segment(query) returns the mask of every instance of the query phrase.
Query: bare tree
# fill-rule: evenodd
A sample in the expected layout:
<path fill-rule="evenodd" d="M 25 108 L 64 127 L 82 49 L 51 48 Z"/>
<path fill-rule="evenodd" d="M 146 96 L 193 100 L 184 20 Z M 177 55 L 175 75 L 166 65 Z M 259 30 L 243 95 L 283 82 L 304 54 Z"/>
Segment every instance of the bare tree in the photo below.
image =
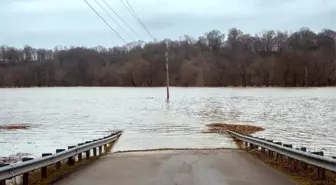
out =
<path fill-rule="evenodd" d="M 16 48 L 9 46 L 0 46 L 0 87 L 51 86 L 161 86 L 165 84 L 165 53 L 167 49 L 166 45 L 168 42 L 169 50 L 170 80 L 171 85 L 180 86 L 336 86 L 336 34 L 334 30 L 326 29 L 316 33 L 307 28 L 303 28 L 291 34 L 282 31 L 266 30 L 256 35 L 247 34 L 236 28 L 228 29 L 227 38 L 220 30 L 212 30 L 197 38 L 198 39 L 185 35 L 178 40 L 167 39 L 160 41 L 146 43 L 142 41 L 135 42 L 119 47 L 106 48 L 101 45 L 93 48 L 77 47 L 68 47 L 57 46 L 52 50 L 27 46 Z"/>

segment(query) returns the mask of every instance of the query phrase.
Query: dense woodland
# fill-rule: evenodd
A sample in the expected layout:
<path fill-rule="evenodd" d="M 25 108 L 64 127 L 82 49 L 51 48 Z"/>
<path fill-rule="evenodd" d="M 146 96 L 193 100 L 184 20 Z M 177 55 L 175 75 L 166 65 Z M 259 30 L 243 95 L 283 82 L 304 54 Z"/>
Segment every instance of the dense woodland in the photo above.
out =
<path fill-rule="evenodd" d="M 285 87 L 306 86 L 336 86 L 336 31 L 327 29 L 315 33 L 307 28 L 303 28 L 293 33 L 269 30 L 253 36 L 234 28 L 225 35 L 217 30 L 213 30 L 196 39 L 186 35 L 177 40 L 165 40 L 146 43 L 141 41 L 136 42 L 120 47 L 106 48 L 99 46 L 93 48 L 77 47 L 56 47 L 52 50 L 34 48 L 27 46 L 20 48 L 5 46 L 0 46 L 0 86 L 7 87 L 55 86 L 165 86 L 165 53 L 168 45 L 170 84 L 174 86 L 281 86 Z"/>

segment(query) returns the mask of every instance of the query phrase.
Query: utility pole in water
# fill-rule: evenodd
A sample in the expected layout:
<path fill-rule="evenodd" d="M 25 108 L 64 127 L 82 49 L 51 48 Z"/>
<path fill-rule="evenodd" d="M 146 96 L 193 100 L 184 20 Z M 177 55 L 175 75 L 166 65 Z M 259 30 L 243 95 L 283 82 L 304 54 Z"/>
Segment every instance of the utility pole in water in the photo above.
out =
<path fill-rule="evenodd" d="M 166 43 L 167 49 L 165 54 L 166 58 L 166 79 L 167 93 L 167 99 L 168 101 L 170 97 L 169 88 L 169 70 L 168 61 L 169 63 L 168 55 L 169 45 L 168 47 L 168 42 Z"/>
<path fill-rule="evenodd" d="M 307 64 L 305 67 L 305 86 L 308 87 L 308 75 Z"/>

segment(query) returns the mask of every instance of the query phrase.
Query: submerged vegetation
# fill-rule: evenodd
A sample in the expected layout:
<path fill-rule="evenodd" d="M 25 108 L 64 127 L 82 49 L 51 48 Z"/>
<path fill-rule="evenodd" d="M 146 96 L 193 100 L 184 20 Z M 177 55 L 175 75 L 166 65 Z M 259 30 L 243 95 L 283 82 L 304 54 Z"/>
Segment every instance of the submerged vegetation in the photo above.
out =
<path fill-rule="evenodd" d="M 29 125 L 21 124 L 18 124 L 14 125 L 0 125 L 0 130 L 23 130 L 31 128 L 31 126 Z"/>
<path fill-rule="evenodd" d="M 261 131 L 265 130 L 264 129 L 264 128 L 257 126 L 246 125 L 230 124 L 216 123 L 212 123 L 214 124 L 209 124 L 207 125 L 208 129 L 207 131 L 204 131 L 204 133 L 226 133 L 228 130 L 243 134 L 252 134 Z"/>

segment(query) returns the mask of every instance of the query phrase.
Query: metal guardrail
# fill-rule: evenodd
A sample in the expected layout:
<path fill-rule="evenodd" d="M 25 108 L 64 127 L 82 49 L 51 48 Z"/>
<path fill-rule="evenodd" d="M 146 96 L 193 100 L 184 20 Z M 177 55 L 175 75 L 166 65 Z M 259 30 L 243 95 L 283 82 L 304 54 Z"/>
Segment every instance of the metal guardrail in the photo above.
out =
<path fill-rule="evenodd" d="M 49 166 L 68 159 L 77 155 L 81 155 L 81 154 L 89 151 L 93 148 L 96 153 L 96 149 L 114 141 L 116 141 L 118 138 L 123 132 L 122 131 L 118 131 L 116 132 L 103 138 L 96 140 L 90 141 L 74 147 L 70 149 L 51 155 L 44 157 L 31 160 L 24 162 L 17 163 L 3 167 L 0 167 L 0 182 L 6 180 L 6 179 L 10 179 L 23 174 L 28 173 L 41 168 Z"/>
<path fill-rule="evenodd" d="M 262 148 L 278 153 L 296 160 L 301 161 L 307 164 L 311 165 L 335 172 L 336 172 L 336 161 L 335 159 L 306 152 L 287 147 L 257 138 L 255 138 L 249 135 L 245 135 L 237 133 L 230 131 L 228 131 L 231 136 L 235 138 Z"/>

